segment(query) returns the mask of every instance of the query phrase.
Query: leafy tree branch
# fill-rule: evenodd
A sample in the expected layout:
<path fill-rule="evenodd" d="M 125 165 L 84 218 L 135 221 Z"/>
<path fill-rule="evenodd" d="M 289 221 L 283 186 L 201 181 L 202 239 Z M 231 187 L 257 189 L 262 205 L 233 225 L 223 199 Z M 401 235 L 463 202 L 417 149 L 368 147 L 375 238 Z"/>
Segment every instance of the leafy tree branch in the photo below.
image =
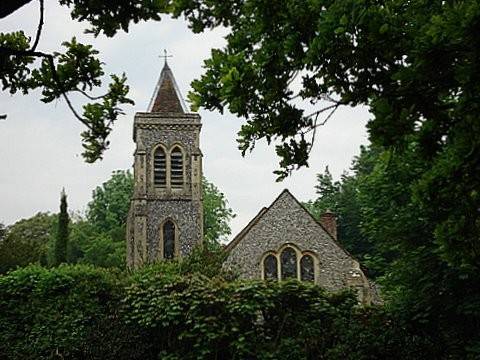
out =
<path fill-rule="evenodd" d="M 3 1 L 2 2 L 2 7 L 0 7 L 0 18 L 3 18 L 13 13 L 19 9 L 23 6 L 29 3 L 34 0 L 5 0 Z"/>
<path fill-rule="evenodd" d="M 63 53 L 55 52 L 51 54 L 34 50 L 38 42 L 38 37 L 31 48 L 30 41 L 21 31 L 16 33 L 0 34 L 0 78 L 4 89 L 13 94 L 20 90 L 24 95 L 34 89 L 42 89 L 42 101 L 48 103 L 62 97 L 76 118 L 86 126 L 87 130 L 82 133 L 84 151 L 83 155 L 87 162 L 93 162 L 101 158 L 103 153 L 109 146 L 107 138 L 115 121 L 123 112 L 120 106 L 124 104 L 134 104 L 127 96 L 129 88 L 126 84 L 126 75 L 119 76 L 111 75 L 112 81 L 109 85 L 107 93 L 101 96 L 93 96 L 87 93 L 102 85 L 101 78 L 104 74 L 101 61 L 95 56 L 99 53 L 89 45 L 85 45 L 77 42 L 75 38 L 62 44 L 67 50 Z M 71 92 L 76 92 L 95 102 L 84 104 L 82 115 L 77 111 L 69 97 Z M 34 67 L 35 58 L 41 59 L 40 66 Z M 42 20 L 38 27 L 41 28 Z M 36 36 L 41 36 L 39 31 Z"/>

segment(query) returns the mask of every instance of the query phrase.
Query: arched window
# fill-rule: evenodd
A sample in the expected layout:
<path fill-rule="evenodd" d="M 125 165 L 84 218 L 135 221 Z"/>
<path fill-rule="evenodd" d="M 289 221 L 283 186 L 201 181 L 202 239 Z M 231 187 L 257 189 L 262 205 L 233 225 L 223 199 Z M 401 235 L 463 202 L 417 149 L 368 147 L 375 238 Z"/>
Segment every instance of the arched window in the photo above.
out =
<path fill-rule="evenodd" d="M 171 172 L 171 177 L 170 179 L 172 188 L 182 188 L 184 180 L 183 179 L 183 154 L 180 148 L 177 146 L 173 148 L 170 158 L 171 164 L 170 170 Z"/>
<path fill-rule="evenodd" d="M 265 257 L 264 260 L 263 264 L 264 268 L 264 279 L 267 280 L 278 280 L 277 259 L 274 255 L 270 254 Z"/>
<path fill-rule="evenodd" d="M 163 255 L 165 259 L 173 259 L 175 254 L 175 226 L 173 222 L 169 220 L 168 220 L 164 223 L 163 228 Z"/>
<path fill-rule="evenodd" d="M 314 264 L 314 260 L 312 256 L 307 254 L 306 254 L 304 255 L 303 255 L 300 261 L 301 276 L 301 280 L 304 281 L 312 281 L 312 283 L 315 279 Z"/>
<path fill-rule="evenodd" d="M 288 243 L 280 247 L 277 251 L 271 250 L 264 254 L 260 262 L 262 278 L 265 280 L 282 280 L 295 279 L 301 281 L 315 282 L 315 278 L 318 266 L 318 261 L 312 251 L 306 250 L 302 252 L 298 247 L 293 244 Z"/>
<path fill-rule="evenodd" d="M 154 155 L 154 164 L 153 168 L 154 172 L 154 186 L 157 187 L 166 187 L 166 155 L 164 151 L 161 147 L 159 147 L 155 150 Z"/>
<path fill-rule="evenodd" d="M 296 251 L 290 247 L 286 247 L 282 252 L 280 257 L 281 263 L 281 276 L 282 280 L 292 278 L 297 280 L 297 258 Z"/>

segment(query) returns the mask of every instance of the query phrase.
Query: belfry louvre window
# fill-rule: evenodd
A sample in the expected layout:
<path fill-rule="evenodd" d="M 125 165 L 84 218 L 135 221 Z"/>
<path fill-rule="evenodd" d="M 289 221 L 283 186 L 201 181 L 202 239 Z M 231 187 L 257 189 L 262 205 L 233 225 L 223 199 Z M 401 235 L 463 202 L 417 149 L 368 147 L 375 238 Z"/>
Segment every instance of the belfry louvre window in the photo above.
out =
<path fill-rule="evenodd" d="M 262 276 L 264 280 L 282 280 L 295 279 L 301 281 L 315 282 L 316 272 L 318 265 L 316 258 L 311 251 L 302 251 L 292 244 L 289 244 L 276 251 L 270 251 L 264 255 L 262 262 L 261 260 L 262 272 Z"/>
<path fill-rule="evenodd" d="M 164 223 L 163 228 L 163 255 L 165 259 L 173 259 L 175 254 L 175 226 L 173 222 L 169 220 L 168 220 Z"/>
<path fill-rule="evenodd" d="M 182 152 L 179 147 L 175 147 L 172 151 L 170 156 L 171 162 L 171 177 L 170 179 L 172 188 L 182 188 L 184 180 L 183 179 L 183 156 Z"/>
<path fill-rule="evenodd" d="M 157 187 L 166 187 L 166 155 L 164 151 L 161 147 L 159 147 L 155 150 L 154 157 L 154 185 Z"/>

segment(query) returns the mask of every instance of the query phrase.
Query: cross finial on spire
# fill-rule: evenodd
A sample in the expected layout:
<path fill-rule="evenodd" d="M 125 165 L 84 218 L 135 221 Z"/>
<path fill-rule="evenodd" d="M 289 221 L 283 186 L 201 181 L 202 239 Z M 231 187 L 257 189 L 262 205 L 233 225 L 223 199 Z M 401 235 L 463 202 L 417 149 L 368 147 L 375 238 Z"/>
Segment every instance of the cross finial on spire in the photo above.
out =
<path fill-rule="evenodd" d="M 164 49 L 164 55 L 159 55 L 160 58 L 164 58 L 165 62 L 166 65 L 167 63 L 167 58 L 172 57 L 174 56 L 170 55 L 167 55 L 167 51 L 168 50 Z"/>

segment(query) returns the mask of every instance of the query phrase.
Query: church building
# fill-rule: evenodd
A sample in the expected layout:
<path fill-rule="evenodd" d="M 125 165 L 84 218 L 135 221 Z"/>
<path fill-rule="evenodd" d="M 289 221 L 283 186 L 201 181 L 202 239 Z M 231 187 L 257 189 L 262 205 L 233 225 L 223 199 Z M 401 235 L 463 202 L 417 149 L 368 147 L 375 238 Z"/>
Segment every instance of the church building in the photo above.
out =
<path fill-rule="evenodd" d="M 337 227 L 334 213 L 328 212 L 322 215 L 320 221 L 316 220 L 305 208 L 288 190 L 284 190 L 269 207 L 263 208 L 237 236 L 226 246 L 226 250 L 229 254 L 225 265 L 245 279 L 283 280 L 290 279 L 313 282 L 330 291 L 338 291 L 348 287 L 354 289 L 360 301 L 365 304 L 370 304 L 379 300 L 375 291 L 361 269 L 359 262 L 350 255 L 337 241 Z"/>
<path fill-rule="evenodd" d="M 195 113 L 188 113 L 171 70 L 166 61 L 147 111 L 135 114 L 133 133 L 136 149 L 134 155 L 134 192 L 131 202 L 127 225 L 127 265 L 131 268 L 137 268 L 147 263 L 186 256 L 203 241 L 202 170 L 202 154 L 200 150 L 199 138 L 201 127 L 200 116 Z M 335 215 L 327 211 L 318 222 L 288 190 L 284 190 L 268 208 L 263 208 L 245 228 L 224 248 L 229 254 L 224 265 L 244 279 L 278 280 L 293 279 L 313 282 L 331 291 L 337 291 L 348 287 L 354 289 L 362 303 L 368 304 L 378 299 L 371 284 L 362 271 L 359 263 L 337 241 Z"/>

